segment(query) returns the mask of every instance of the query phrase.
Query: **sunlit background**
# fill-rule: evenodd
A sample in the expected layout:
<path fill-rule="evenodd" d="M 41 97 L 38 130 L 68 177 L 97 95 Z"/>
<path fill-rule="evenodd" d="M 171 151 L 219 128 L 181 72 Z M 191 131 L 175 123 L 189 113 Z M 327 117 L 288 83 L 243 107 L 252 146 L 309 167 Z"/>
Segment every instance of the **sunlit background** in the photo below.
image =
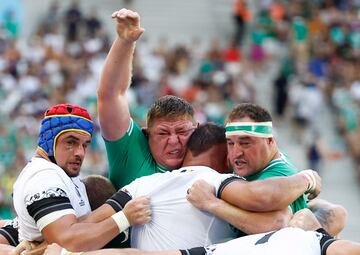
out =
<path fill-rule="evenodd" d="M 346 207 L 349 214 L 347 225 L 340 237 L 360 241 L 360 140 L 359 119 L 360 83 L 360 0 L 297 0 L 291 1 L 269 0 L 240 1 L 230 0 L 125 0 L 121 1 L 109 0 L 56 1 L 44 0 L 0 0 L 0 187 L 0 218 L 8 218 L 13 216 L 11 196 L 12 185 L 16 177 L 35 150 L 39 125 L 42 114 L 49 105 L 66 102 L 83 105 L 89 109 L 96 121 L 96 91 L 102 65 L 115 34 L 111 13 L 116 10 L 125 7 L 138 11 L 141 16 L 141 22 L 146 31 L 138 43 L 135 56 L 133 80 L 128 94 L 132 115 L 143 125 L 147 108 L 159 96 L 169 94 L 181 96 L 193 104 L 196 110 L 196 117 L 200 122 L 211 121 L 222 123 L 230 108 L 240 102 L 255 102 L 269 109 L 273 114 L 277 140 L 282 151 L 286 153 L 299 168 L 303 169 L 311 167 L 318 170 L 323 179 L 323 198 Z M 82 170 L 83 175 L 93 173 L 107 175 L 107 165 L 104 146 L 98 127 Z"/>

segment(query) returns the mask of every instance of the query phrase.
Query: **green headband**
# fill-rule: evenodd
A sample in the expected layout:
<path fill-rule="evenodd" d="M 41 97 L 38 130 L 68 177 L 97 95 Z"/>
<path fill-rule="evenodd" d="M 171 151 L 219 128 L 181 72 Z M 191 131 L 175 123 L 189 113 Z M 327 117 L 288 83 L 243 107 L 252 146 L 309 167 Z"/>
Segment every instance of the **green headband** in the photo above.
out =
<path fill-rule="evenodd" d="M 268 138 L 273 137 L 272 130 L 272 122 L 231 122 L 226 125 L 225 130 L 226 128 L 226 137 L 234 135 L 241 136 L 249 136 L 263 138 Z"/>

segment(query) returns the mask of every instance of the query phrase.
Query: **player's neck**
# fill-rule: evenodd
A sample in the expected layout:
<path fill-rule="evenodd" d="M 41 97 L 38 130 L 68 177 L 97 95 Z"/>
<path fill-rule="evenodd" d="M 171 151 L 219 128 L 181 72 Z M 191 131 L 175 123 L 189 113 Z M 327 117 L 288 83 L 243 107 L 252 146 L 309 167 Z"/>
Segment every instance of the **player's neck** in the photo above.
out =
<path fill-rule="evenodd" d="M 276 149 L 273 154 L 273 155 L 270 160 L 271 161 L 281 157 L 281 156 L 280 152 Z"/>
<path fill-rule="evenodd" d="M 208 156 L 207 155 L 203 156 L 202 154 L 195 156 L 190 152 L 189 151 L 186 155 L 182 165 L 183 167 L 190 166 L 209 166 L 211 163 Z"/>
<path fill-rule="evenodd" d="M 46 155 L 46 153 L 39 149 L 36 149 L 35 153 L 35 157 L 39 157 L 44 159 L 50 161 L 49 157 Z"/>
<path fill-rule="evenodd" d="M 197 157 L 186 157 L 183 162 L 182 167 L 191 166 L 199 166 L 197 165 L 205 166 L 209 164 L 208 160 L 204 160 L 203 158 Z"/>
<path fill-rule="evenodd" d="M 224 144 L 223 146 L 221 145 L 215 145 L 208 149 L 204 152 L 200 153 L 195 156 L 189 151 L 186 154 L 185 158 L 183 162 L 183 167 L 188 166 L 204 166 L 209 167 L 216 170 L 220 172 L 224 172 L 225 168 L 227 169 L 226 158 L 226 145 Z M 224 148 L 221 150 L 221 146 Z"/>

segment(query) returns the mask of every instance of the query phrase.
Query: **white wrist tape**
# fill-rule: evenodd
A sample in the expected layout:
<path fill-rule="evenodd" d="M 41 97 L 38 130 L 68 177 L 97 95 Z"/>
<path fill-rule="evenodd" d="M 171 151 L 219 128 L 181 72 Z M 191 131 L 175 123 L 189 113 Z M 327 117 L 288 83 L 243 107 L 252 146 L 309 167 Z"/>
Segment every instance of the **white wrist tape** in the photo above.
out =
<path fill-rule="evenodd" d="M 80 255 L 84 253 L 82 252 L 73 252 L 67 251 L 64 247 L 61 251 L 61 255 Z"/>
<path fill-rule="evenodd" d="M 308 187 L 306 192 L 313 192 L 315 189 L 317 185 L 316 180 L 316 179 L 312 170 L 305 170 L 300 172 L 308 181 Z"/>
<path fill-rule="evenodd" d="M 130 227 L 130 224 L 127 218 L 123 212 L 124 211 L 120 211 L 111 216 L 113 220 L 114 220 L 117 225 L 119 229 L 120 233 L 126 230 Z"/>

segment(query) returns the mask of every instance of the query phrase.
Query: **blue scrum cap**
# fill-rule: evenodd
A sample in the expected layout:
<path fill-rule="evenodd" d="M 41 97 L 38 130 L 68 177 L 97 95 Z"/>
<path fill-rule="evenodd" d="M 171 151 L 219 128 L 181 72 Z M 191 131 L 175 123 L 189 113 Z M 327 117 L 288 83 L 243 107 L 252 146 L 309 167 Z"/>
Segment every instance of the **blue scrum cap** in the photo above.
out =
<path fill-rule="evenodd" d="M 92 120 L 89 114 L 85 108 L 76 105 L 68 104 L 60 104 L 49 108 L 44 115 L 44 119 L 42 120 L 40 130 L 38 142 L 38 147 L 43 151 L 50 157 L 55 157 L 55 149 L 56 141 L 59 135 L 65 132 L 70 131 L 74 131 L 86 133 L 91 136 L 94 128 Z"/>

